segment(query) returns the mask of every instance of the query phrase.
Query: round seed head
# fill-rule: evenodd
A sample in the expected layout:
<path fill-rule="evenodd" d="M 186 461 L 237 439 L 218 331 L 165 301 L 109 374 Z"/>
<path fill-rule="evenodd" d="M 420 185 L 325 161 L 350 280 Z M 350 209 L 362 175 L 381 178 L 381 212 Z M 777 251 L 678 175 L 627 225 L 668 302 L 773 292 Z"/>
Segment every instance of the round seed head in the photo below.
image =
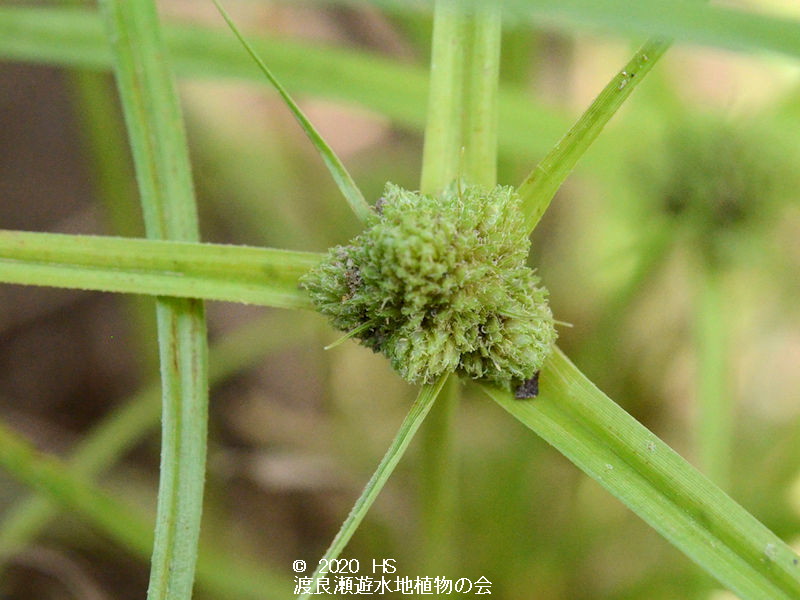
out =
<path fill-rule="evenodd" d="M 506 387 L 531 378 L 541 367 L 556 338 L 552 315 L 547 302 L 547 292 L 526 262 L 530 245 L 522 218 L 517 194 L 511 187 L 486 188 L 455 184 L 436 197 L 387 184 L 379 209 L 370 225 L 347 245 L 332 248 L 323 262 L 301 280 L 318 309 L 330 318 L 335 328 L 348 332 L 362 328 L 356 336 L 362 344 L 386 355 L 400 375 L 411 382 L 430 382 L 443 373 L 453 371 L 465 377 L 490 381 Z"/>

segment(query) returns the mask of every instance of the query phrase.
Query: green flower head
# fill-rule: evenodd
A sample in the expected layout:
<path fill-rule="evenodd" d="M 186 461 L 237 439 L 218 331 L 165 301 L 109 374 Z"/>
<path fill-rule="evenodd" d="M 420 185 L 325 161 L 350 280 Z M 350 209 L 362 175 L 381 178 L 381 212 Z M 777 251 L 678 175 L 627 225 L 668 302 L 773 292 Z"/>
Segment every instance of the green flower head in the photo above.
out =
<path fill-rule="evenodd" d="M 427 383 L 446 372 L 455 372 L 465 377 L 490 381 L 505 387 L 531 379 L 541 367 L 556 338 L 552 315 L 547 302 L 547 291 L 526 263 L 530 245 L 520 209 L 520 199 L 512 187 L 497 187 L 491 190 L 476 186 L 454 184 L 437 197 L 405 190 L 390 183 L 378 203 L 373 221 L 349 245 L 332 248 L 323 263 L 306 275 L 301 282 L 322 314 L 329 316 L 335 328 L 352 333 L 366 346 L 387 356 L 395 370 L 409 382 Z"/>

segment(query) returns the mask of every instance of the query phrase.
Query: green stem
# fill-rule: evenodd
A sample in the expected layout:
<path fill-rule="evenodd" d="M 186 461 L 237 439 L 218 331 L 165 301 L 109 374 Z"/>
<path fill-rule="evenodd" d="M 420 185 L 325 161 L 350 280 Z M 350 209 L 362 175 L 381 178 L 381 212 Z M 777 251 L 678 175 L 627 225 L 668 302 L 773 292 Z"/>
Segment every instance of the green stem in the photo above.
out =
<path fill-rule="evenodd" d="M 158 504 L 148 600 L 191 599 L 197 557 L 205 475 L 208 398 L 207 353 L 205 342 L 206 328 L 202 300 L 160 297 L 157 302 L 157 314 L 160 334 L 159 339 L 162 379 L 162 442 Z"/>
<path fill-rule="evenodd" d="M 697 396 L 698 424 L 696 429 L 699 463 L 706 475 L 721 487 L 727 487 L 729 480 L 732 448 L 733 406 L 726 359 L 728 342 L 725 320 L 725 302 L 722 287 L 721 275 L 708 265 L 698 274 L 696 307 L 695 338 L 697 354 Z"/>
<path fill-rule="evenodd" d="M 464 175 L 470 182 L 487 187 L 495 187 L 497 180 L 498 84 L 499 78 L 501 36 L 501 7 L 497 4 L 488 4 L 477 7 L 469 22 L 470 30 L 468 51 L 469 55 L 464 91 L 466 95 L 465 102 L 464 127 Z"/>
<path fill-rule="evenodd" d="M 537 165 L 520 186 L 518 190 L 523 202 L 523 211 L 529 231 L 533 231 L 556 193 L 576 164 L 631 93 L 669 47 L 672 42 L 660 40 L 651 40 L 646 42 L 621 71 L 614 76 L 576 123 L 541 162 Z"/>
<path fill-rule="evenodd" d="M 431 59 L 428 120 L 426 129 L 420 190 L 425 193 L 437 193 L 460 176 L 474 183 L 493 186 L 496 178 L 497 124 L 496 106 L 499 62 L 500 26 L 499 10 L 495 8 L 480 8 L 468 19 L 459 4 L 450 0 L 437 0 L 435 7 Z M 458 402 L 458 389 L 452 381 L 447 390 L 446 401 L 438 404 L 422 432 L 423 456 L 420 493 L 422 530 L 424 535 L 422 559 L 425 564 L 445 572 L 452 563 L 452 547 L 455 529 L 457 474 L 454 450 L 455 409 Z"/>
<path fill-rule="evenodd" d="M 463 100 L 465 19 L 457 2 L 453 0 L 437 0 L 435 8 L 427 120 L 425 132 L 420 190 L 424 193 L 436 194 L 457 178 L 461 159 L 462 132 L 461 128 L 464 111 Z"/>
<path fill-rule="evenodd" d="M 420 530 L 423 537 L 421 545 L 421 563 L 432 572 L 443 574 L 451 573 L 457 562 L 454 545 L 458 499 L 458 467 L 455 454 L 455 417 L 460 398 L 457 377 L 451 375 L 423 427 L 420 436 L 423 449 L 420 468 L 421 479 L 420 500 Z"/>
<path fill-rule="evenodd" d="M 298 286 L 298 278 L 320 262 L 322 255 L 311 253 L 242 246 L 108 237 L 7 231 L 0 230 L 0 282 L 128 293 L 222 300 L 288 308 L 312 308 L 309 298 Z"/>
<path fill-rule="evenodd" d="M 198 225 L 190 165 L 181 112 L 171 72 L 168 67 L 166 50 L 162 41 L 158 18 L 153 0 L 102 0 L 109 36 L 112 43 L 115 72 L 134 159 L 148 237 L 195 241 L 199 239 Z"/>
<path fill-rule="evenodd" d="M 325 565 L 338 557 L 349 541 L 395 468 L 432 406 L 448 377 L 443 375 L 434 383 L 423 386 L 409 412 L 400 427 L 392 443 L 328 549 L 306 585 L 302 586 L 306 590 L 298 589 L 298 600 L 307 600 L 315 592 L 318 580 L 326 573 Z"/>

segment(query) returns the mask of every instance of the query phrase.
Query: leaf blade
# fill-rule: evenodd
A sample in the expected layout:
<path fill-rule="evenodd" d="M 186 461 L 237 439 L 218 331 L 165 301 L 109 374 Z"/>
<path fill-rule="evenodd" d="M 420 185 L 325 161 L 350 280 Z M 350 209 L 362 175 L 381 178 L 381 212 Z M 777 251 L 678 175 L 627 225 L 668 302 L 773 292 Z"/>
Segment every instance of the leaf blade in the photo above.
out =
<path fill-rule="evenodd" d="M 796 563 L 798 557 L 788 546 L 733 500 L 595 387 L 557 348 L 542 370 L 541 395 L 532 401 L 516 401 L 510 393 L 483 386 L 484 391 L 502 407 L 556 448 L 696 562 L 743 598 L 762 599 L 792 599 L 800 595 L 800 569 Z"/>
<path fill-rule="evenodd" d="M 40 493 L 63 509 L 72 512 L 133 554 L 145 560 L 150 556 L 153 542 L 152 520 L 141 509 L 110 494 L 58 458 L 40 451 L 0 421 L 0 465 L 16 479 Z M 198 563 L 198 573 L 202 573 L 202 587 L 221 598 L 261 600 L 271 590 L 270 598 L 284 598 L 291 588 L 287 580 L 267 569 L 242 565 L 217 552 L 205 550 Z"/>
<path fill-rule="evenodd" d="M 276 78 L 258 54 L 241 33 L 227 12 L 217 0 L 212 0 L 214 4 L 232 31 L 281 97 L 294 116 L 322 159 L 342 194 L 355 214 L 363 224 L 366 224 L 374 213 L 342 162 L 332 149 L 325 141 L 282 85 Z"/>
<path fill-rule="evenodd" d="M 392 119 L 395 123 L 417 130 L 424 128 L 428 88 L 428 72 L 417 66 L 403 64 L 375 55 L 334 47 L 322 47 L 259 36 L 250 42 L 261 55 L 269 55 L 273 68 L 287 87 L 305 93 L 363 107 Z M 0 7 L 0 55 L 8 59 L 107 71 L 110 64 L 110 55 L 96 14 L 88 10 L 62 7 L 40 8 Z M 233 37 L 220 35 L 217 29 L 168 23 L 164 28 L 165 38 L 179 75 L 192 78 L 233 80 L 263 83 L 263 79 Z M 518 90 L 501 87 L 497 99 L 502 117 L 498 125 L 498 135 L 503 151 L 529 156 L 547 152 L 570 123 L 565 117 Z"/>
<path fill-rule="evenodd" d="M 87 236 L 9 231 L 0 230 L 0 280 L 10 283 L 126 293 L 132 293 L 239 302 L 284 308 L 313 309 L 310 299 L 298 286 L 298 279 L 322 259 L 322 254 L 243 246 L 121 238 L 106 236 Z"/>
<path fill-rule="evenodd" d="M 542 161 L 540 161 L 519 187 L 518 192 L 522 200 L 522 209 L 528 231 L 533 231 L 551 202 L 556 193 L 580 159 L 636 87 L 670 46 L 671 42 L 654 39 L 647 42 L 637 51 L 620 72 L 615 75 L 576 122 Z"/>
<path fill-rule="evenodd" d="M 300 593 L 297 600 L 307 600 L 313 593 L 317 581 L 325 574 L 327 565 L 338 557 L 349 541 L 382 489 L 433 405 L 449 376 L 443 374 L 435 383 L 423 385 L 416 399 L 401 425 L 390 446 L 342 525 L 340 529 L 310 579 L 309 588 L 313 591 Z"/>

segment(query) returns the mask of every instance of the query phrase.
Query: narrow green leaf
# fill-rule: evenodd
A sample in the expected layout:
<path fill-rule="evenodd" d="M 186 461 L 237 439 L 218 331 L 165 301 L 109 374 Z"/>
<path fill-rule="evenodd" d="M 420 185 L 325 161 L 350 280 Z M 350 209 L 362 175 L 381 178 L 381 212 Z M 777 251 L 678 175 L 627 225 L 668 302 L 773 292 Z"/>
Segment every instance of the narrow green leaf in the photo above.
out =
<path fill-rule="evenodd" d="M 339 158 L 317 131 L 299 107 L 269 69 L 258 54 L 240 32 L 226 11 L 217 0 L 212 0 L 225 21 L 263 73 L 278 92 L 323 160 L 337 185 L 353 211 L 362 223 L 367 223 L 373 213 L 372 209 Z"/>
<path fill-rule="evenodd" d="M 149 600 L 188 600 L 192 596 L 201 518 L 205 477 L 208 393 L 206 326 L 203 301 L 195 298 L 159 297 L 156 302 L 162 389 L 162 444 L 158 504 L 148 595 Z M 101 0 L 116 76 L 135 164 L 147 237 L 194 241 L 199 240 L 199 228 L 186 139 L 178 97 L 170 70 L 154 0 Z"/>
<path fill-rule="evenodd" d="M 310 579 L 306 592 L 299 592 L 298 600 L 306 600 L 314 594 L 318 581 L 326 572 L 325 565 L 338 557 L 349 541 L 395 468 L 432 406 L 448 377 L 443 375 L 436 382 L 422 387 L 418 396 L 400 427 L 392 443 L 341 527 Z"/>
<path fill-rule="evenodd" d="M 621 33 L 677 39 L 681 41 L 733 49 L 765 50 L 800 57 L 800 24 L 797 20 L 771 16 L 715 4 L 710 5 L 694 0 L 621 0 L 503 0 L 504 17 L 510 23 L 526 22 L 538 25 L 555 25 L 570 29 L 576 26 L 594 29 L 602 28 L 616 35 Z M 435 0 L 368 0 L 371 4 L 398 11 L 429 11 Z M 499 4 L 497 0 L 470 0 L 470 4 L 480 6 Z M 317 0 L 330 3 L 363 4 L 363 0 Z"/>
<path fill-rule="evenodd" d="M 307 296 L 298 286 L 298 278 L 320 262 L 322 255 L 311 253 L 242 246 L 109 237 L 20 232 L 0 230 L 0 282 L 189 298 L 198 298 L 248 303 L 284 308 L 313 308 Z"/>
<path fill-rule="evenodd" d="M 0 465 L 17 479 L 56 503 L 63 509 L 76 514 L 112 540 L 136 555 L 146 560 L 150 555 L 154 538 L 150 519 L 137 507 L 126 503 L 109 494 L 84 475 L 76 474 L 62 461 L 39 451 L 0 422 Z M 285 598 L 291 587 L 284 578 L 262 568 L 243 564 L 240 558 L 234 561 L 216 551 L 203 553 L 198 563 L 198 573 L 203 589 L 216 596 L 230 600 L 276 598 Z"/>
<path fill-rule="evenodd" d="M 539 397 L 525 401 L 515 400 L 510 393 L 485 386 L 484 390 L 502 407 L 548 442 L 625 504 L 683 552 L 745 600 L 789 600 L 800 597 L 800 559 L 788 546 L 739 505 L 600 391 L 557 349 L 542 369 Z"/>
<path fill-rule="evenodd" d="M 535 228 L 554 196 L 576 164 L 600 133 L 611 118 L 668 48 L 671 42 L 656 40 L 650 40 L 638 51 L 619 73 L 614 76 L 576 123 L 541 162 L 534 169 L 520 186 L 518 190 L 523 202 L 523 211 L 529 232 Z"/>
<path fill-rule="evenodd" d="M 130 512 L 121 509 L 113 498 L 104 493 L 96 493 L 96 489 L 89 481 L 79 477 L 69 476 L 61 463 L 37 451 L 34 447 L 23 440 L 4 424 L 0 423 L 0 463 L 10 474 L 30 487 L 44 492 L 72 510 L 83 513 L 91 513 L 94 524 L 110 537 L 136 553 L 147 556 L 151 550 L 151 527 L 135 510 Z"/>
<path fill-rule="evenodd" d="M 693 0 L 605 0 L 601 3 L 591 0 L 505 0 L 504 5 L 510 12 L 541 22 L 606 28 L 612 31 L 654 36 L 733 49 L 759 49 L 800 57 L 800 22 Z"/>
<path fill-rule="evenodd" d="M 269 56 L 272 69 L 288 89 L 364 107 L 390 118 L 396 123 L 420 130 L 425 126 L 428 91 L 428 75 L 425 69 L 392 61 L 377 55 L 334 47 L 325 47 L 260 36 L 250 41 L 258 55 Z M 110 69 L 110 54 L 97 15 L 83 8 L 0 7 L 0 57 L 56 65 L 94 69 Z M 264 79 L 236 40 L 213 28 L 172 24 L 163 29 L 177 74 L 197 78 L 233 79 L 261 83 Z M 504 150 L 515 155 L 532 156 L 546 152 L 570 123 L 564 116 L 517 89 L 500 89 L 498 97 L 501 118 L 498 127 L 499 142 Z"/>

